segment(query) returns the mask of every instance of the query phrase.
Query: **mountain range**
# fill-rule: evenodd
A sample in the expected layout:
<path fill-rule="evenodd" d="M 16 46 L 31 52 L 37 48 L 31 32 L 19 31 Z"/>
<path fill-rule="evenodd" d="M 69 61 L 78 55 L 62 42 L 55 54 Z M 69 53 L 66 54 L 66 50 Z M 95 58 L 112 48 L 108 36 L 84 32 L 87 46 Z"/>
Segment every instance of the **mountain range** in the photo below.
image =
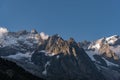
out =
<path fill-rule="evenodd" d="M 5 66 L 4 65 L 11 63 L 14 65 L 8 65 L 5 69 L 5 71 L 9 68 L 14 67 L 14 66 L 19 67 L 24 71 L 22 74 L 31 75 L 32 78 L 36 78 L 33 80 L 42 80 L 40 79 L 49 80 L 99 80 L 120 80 L 120 36 L 116 35 L 115 35 L 108 37 L 104 37 L 95 41 L 86 41 L 76 42 L 72 37 L 68 40 L 64 40 L 62 37 L 57 34 L 50 36 L 42 32 L 38 33 L 35 29 L 31 30 L 31 32 L 24 30 L 16 32 L 10 32 L 5 28 L 0 28 L 0 60 L 3 64 L 2 63 L 3 67 L 0 68 L 0 72 L 4 73 L 3 69 Z M 12 71 L 16 71 L 21 77 L 21 70 L 19 72 L 17 68 L 12 68 Z M 20 80 L 27 80 L 30 78 L 23 75 L 22 76 L 25 78 L 20 78 Z M 8 77 L 12 75 L 11 74 L 5 72 L 6 73 Z M 11 79 L 13 80 L 17 80 L 16 77 L 15 79 Z M 3 60 L 5 60 L 5 61 L 1 61 Z"/>

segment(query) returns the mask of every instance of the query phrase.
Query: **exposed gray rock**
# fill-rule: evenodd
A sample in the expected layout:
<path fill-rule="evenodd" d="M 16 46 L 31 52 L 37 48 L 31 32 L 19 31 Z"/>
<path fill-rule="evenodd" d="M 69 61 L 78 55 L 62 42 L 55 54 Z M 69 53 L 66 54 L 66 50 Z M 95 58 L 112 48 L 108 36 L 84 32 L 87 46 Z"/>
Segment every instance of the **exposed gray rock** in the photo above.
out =
<path fill-rule="evenodd" d="M 82 48 L 80 48 L 76 42 L 75 42 L 73 38 L 71 38 L 67 41 L 62 39 L 62 38 L 56 35 L 55 35 L 51 37 L 50 37 L 47 41 L 40 45 L 39 44 L 39 48 L 36 50 L 31 59 L 35 64 L 41 66 L 39 67 L 43 69 L 43 75 L 47 77 L 48 80 L 61 80 L 59 79 L 66 80 L 97 80 L 105 80 L 103 75 L 99 72 L 95 65 L 93 64 L 91 60 Z M 48 56 L 44 53 L 47 52 Z M 53 56 L 50 56 L 48 55 L 52 55 Z M 44 50 L 45 52 L 42 52 Z M 54 54 L 54 55 L 51 54 L 55 53 Z"/>

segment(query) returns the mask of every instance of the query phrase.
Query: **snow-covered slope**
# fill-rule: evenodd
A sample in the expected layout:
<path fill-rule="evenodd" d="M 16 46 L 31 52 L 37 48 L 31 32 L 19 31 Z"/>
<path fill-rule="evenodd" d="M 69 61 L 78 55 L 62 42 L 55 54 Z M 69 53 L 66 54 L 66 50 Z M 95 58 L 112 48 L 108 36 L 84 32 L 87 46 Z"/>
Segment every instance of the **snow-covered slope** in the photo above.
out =
<path fill-rule="evenodd" d="M 65 40 L 63 39 L 58 35 L 49 36 L 43 33 L 39 33 L 35 30 L 30 31 L 32 32 L 28 32 L 25 30 L 17 32 L 7 32 L 7 34 L 1 37 L 0 42 L 0 56 L 3 58 L 5 58 L 14 62 L 25 69 L 33 74 L 46 79 L 49 80 L 80 80 L 78 79 L 85 80 L 83 79 L 92 80 L 102 80 L 106 79 L 104 77 L 98 70 L 94 64 L 82 48 L 77 44 L 73 38 L 68 39 L 70 40 Z"/>
<path fill-rule="evenodd" d="M 21 42 L 30 46 L 31 46 L 35 43 L 39 43 L 41 40 L 45 40 L 48 39 L 49 36 L 48 35 L 44 35 L 46 34 L 42 32 L 37 34 L 33 34 L 29 32 L 25 31 L 15 32 L 17 33 L 11 32 L 7 32 L 9 31 L 5 28 L 0 28 L 0 47 L 4 47 L 14 45 L 16 46 L 17 44 L 19 47 L 20 43 Z"/>
<path fill-rule="evenodd" d="M 58 79 L 64 78 L 64 80 L 70 79 L 74 79 L 79 80 L 77 79 L 98 80 L 105 80 L 104 75 L 107 79 L 112 80 L 119 80 L 120 72 L 120 37 L 116 35 L 109 37 L 105 37 L 97 40 L 93 42 L 86 41 L 78 43 L 72 38 L 68 39 L 70 40 L 66 40 L 62 39 L 59 35 L 47 36 L 44 32 L 38 33 L 35 29 L 30 32 L 29 32 L 25 30 L 17 32 L 10 32 L 5 28 L 0 28 L 0 56 L 16 63 L 22 67 L 26 70 L 34 74 L 43 78 L 48 78 L 52 80 L 57 80 L 53 77 L 55 77 Z M 115 73 L 119 75 L 108 78 L 109 75 L 110 77 L 112 73 Z M 111 71 L 111 74 L 106 75 L 102 72 L 108 73 L 110 72 L 107 71 Z"/>
<path fill-rule="evenodd" d="M 91 43 L 88 47 L 88 49 L 87 53 L 91 53 L 92 52 L 94 54 L 106 57 L 111 58 L 113 58 L 115 60 L 119 60 L 120 58 L 119 59 L 120 55 L 120 37 L 117 35 L 112 35 L 114 36 L 106 37 L 102 38 L 92 42 Z"/>
<path fill-rule="evenodd" d="M 114 78 L 113 77 L 111 78 L 109 77 L 110 79 L 111 80 L 119 80 L 120 72 L 120 36 L 116 35 L 112 35 L 114 36 L 106 37 L 102 38 L 95 41 L 91 42 L 89 46 L 88 47 L 87 45 L 88 49 L 86 49 L 86 52 L 91 59 L 96 65 L 100 70 L 106 70 L 102 72 L 104 72 L 107 73 L 107 79 L 109 75 L 110 77 L 110 75 L 113 74 Z M 117 76 L 113 73 L 116 72 L 118 76 Z M 108 71 L 111 71 L 111 74 L 109 74 L 108 73 L 109 73 Z M 106 77 L 106 74 L 103 73 L 105 75 Z"/>
<path fill-rule="evenodd" d="M 120 48 L 119 50 L 120 46 L 120 37 L 117 35 L 113 35 L 115 36 L 106 37 L 99 39 L 93 42 L 91 42 L 91 43 L 88 47 L 89 51 L 91 49 L 97 52 L 98 53 L 100 53 L 100 49 L 104 47 L 104 50 L 106 48 L 116 53 L 118 57 L 119 55 L 120 57 Z M 105 47 L 105 45 L 106 45 L 106 46 Z"/>
<path fill-rule="evenodd" d="M 9 32 L 7 28 L 4 28 L 0 27 L 0 56 L 7 55 L 9 59 L 10 58 L 17 59 L 30 58 L 35 50 L 37 49 L 38 45 L 42 43 L 43 41 L 48 39 L 50 37 L 47 35 L 43 32 L 39 33 L 35 30 L 30 31 L 32 32 L 27 32 L 26 30 L 15 32 Z M 10 51 L 7 51 L 8 50 Z M 13 53 L 10 53 L 11 52 Z"/>

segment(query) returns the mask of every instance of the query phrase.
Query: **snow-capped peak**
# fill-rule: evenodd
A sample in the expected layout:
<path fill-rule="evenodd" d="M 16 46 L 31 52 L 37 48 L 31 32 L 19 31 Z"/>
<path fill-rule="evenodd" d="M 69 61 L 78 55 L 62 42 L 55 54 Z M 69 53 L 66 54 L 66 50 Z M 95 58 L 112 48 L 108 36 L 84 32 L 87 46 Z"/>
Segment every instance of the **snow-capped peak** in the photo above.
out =
<path fill-rule="evenodd" d="M 91 44 L 88 48 L 91 49 L 95 49 L 99 50 L 102 44 L 115 45 L 117 44 L 118 46 L 120 43 L 120 37 L 117 35 L 112 35 L 114 36 L 106 37 L 102 38 L 97 40 Z"/>
<path fill-rule="evenodd" d="M 0 27 L 0 37 L 4 36 L 2 35 L 8 33 L 8 29 L 6 28 Z"/>
<path fill-rule="evenodd" d="M 114 38 L 118 38 L 120 36 L 118 35 L 112 35 L 114 36 L 107 37 L 106 40 L 108 40 Z"/>
<path fill-rule="evenodd" d="M 119 38 L 119 36 L 118 35 L 114 35 L 106 38 L 106 42 L 109 44 L 114 44 Z"/>
<path fill-rule="evenodd" d="M 49 36 L 47 35 L 43 32 L 41 32 L 40 35 L 43 40 L 47 40 Z"/>
<path fill-rule="evenodd" d="M 114 59 L 118 59 L 120 56 L 120 37 L 117 35 L 112 35 L 114 36 L 106 37 L 102 38 L 97 40 L 93 42 L 88 46 L 88 50 L 93 50 L 93 52 L 100 54 L 104 54 L 105 52 L 106 55 L 112 57 L 113 55 Z M 110 55 L 108 55 L 108 54 L 109 54 Z"/>
<path fill-rule="evenodd" d="M 100 38 L 102 39 L 99 39 L 91 44 L 90 45 L 88 48 L 89 49 L 94 49 L 99 50 L 101 47 L 102 42 L 104 45 L 105 41 L 106 43 L 105 38 Z"/>

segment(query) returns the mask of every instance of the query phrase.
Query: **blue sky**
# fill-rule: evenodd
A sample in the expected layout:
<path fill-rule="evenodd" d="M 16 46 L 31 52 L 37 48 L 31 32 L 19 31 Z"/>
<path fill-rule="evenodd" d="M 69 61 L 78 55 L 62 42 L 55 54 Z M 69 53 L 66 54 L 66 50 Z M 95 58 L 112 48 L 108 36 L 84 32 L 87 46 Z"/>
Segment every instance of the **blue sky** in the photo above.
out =
<path fill-rule="evenodd" d="M 0 26 L 2 26 L 6 27 L 11 31 L 16 31 L 26 29 L 30 31 L 31 29 L 35 29 L 40 32 L 44 32 L 50 35 L 56 34 L 56 33 L 60 34 L 63 38 L 67 39 L 70 37 L 74 37 L 77 41 L 86 40 L 95 40 L 102 37 L 107 36 L 113 35 L 115 34 L 120 35 L 120 0 L 0 0 Z"/>

